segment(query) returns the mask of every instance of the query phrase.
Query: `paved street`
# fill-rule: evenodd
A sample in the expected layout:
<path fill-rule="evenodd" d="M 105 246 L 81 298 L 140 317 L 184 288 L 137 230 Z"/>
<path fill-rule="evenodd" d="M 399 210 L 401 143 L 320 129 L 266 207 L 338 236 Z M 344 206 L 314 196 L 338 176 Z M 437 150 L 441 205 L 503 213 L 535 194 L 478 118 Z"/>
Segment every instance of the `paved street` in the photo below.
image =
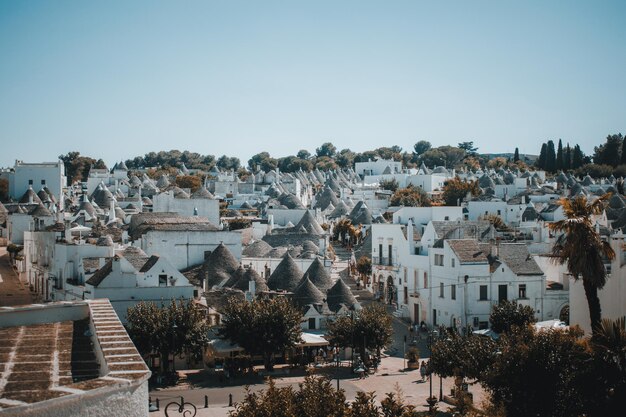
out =
<path fill-rule="evenodd" d="M 199 407 L 198 416 L 226 416 L 232 408 L 228 407 L 228 395 L 232 394 L 234 403 L 243 399 L 245 391 L 244 385 L 248 383 L 251 390 L 256 391 L 266 388 L 260 377 L 247 379 L 235 380 L 236 385 L 230 386 L 220 384 L 215 375 L 188 371 L 187 382 L 178 387 L 151 391 L 150 395 L 153 401 L 159 398 L 161 410 L 150 414 L 154 416 L 164 416 L 163 407 L 172 401 L 179 401 L 181 396 L 187 401 Z M 422 382 L 418 370 L 402 372 L 404 364 L 402 358 L 388 357 L 383 359 L 378 372 L 363 379 L 356 378 L 347 366 L 341 369 L 340 378 L 340 388 L 344 390 L 348 401 L 352 401 L 358 391 L 376 391 L 376 399 L 379 403 L 388 392 L 394 392 L 400 389 L 407 403 L 416 405 L 419 410 L 428 410 L 425 400 L 430 394 L 430 382 Z M 301 371 L 296 375 L 279 376 L 275 378 L 278 387 L 290 385 L 297 388 L 298 383 L 302 382 L 305 374 Z M 480 404 L 485 395 L 478 386 L 470 386 L 470 392 L 474 394 L 475 404 Z M 334 378 L 338 375 L 334 367 L 330 366 L 314 371 L 319 374 Z M 453 378 L 442 379 L 443 393 L 448 395 L 453 385 Z M 432 382 L 433 395 L 439 396 L 439 378 L 435 376 Z M 209 401 L 209 408 L 204 409 L 204 398 L 207 394 Z M 446 411 L 450 406 L 446 404 L 440 404 L 439 408 Z M 334 387 L 337 382 L 333 379 Z"/>
<path fill-rule="evenodd" d="M 5 247 L 0 247 L 0 306 L 12 306 L 30 304 L 34 302 L 30 292 L 27 286 L 20 282 L 19 277 L 10 264 L 9 259 L 9 255 Z"/>

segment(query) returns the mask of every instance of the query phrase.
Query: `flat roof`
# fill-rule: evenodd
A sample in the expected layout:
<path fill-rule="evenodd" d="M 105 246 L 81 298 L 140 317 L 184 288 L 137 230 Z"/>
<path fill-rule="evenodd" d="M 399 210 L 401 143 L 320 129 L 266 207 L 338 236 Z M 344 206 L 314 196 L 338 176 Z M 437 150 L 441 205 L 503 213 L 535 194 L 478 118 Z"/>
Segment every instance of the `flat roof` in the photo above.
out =
<path fill-rule="evenodd" d="M 8 325 L 0 328 L 0 411 L 10 408 L 16 411 L 21 407 L 29 407 L 49 400 L 62 401 L 64 396 L 71 401 L 90 391 L 96 394 L 98 390 L 116 389 L 145 381 L 149 378 L 150 372 L 119 320 L 109 301 L 105 299 L 84 301 L 41 304 L 0 308 L 0 322 Z"/>

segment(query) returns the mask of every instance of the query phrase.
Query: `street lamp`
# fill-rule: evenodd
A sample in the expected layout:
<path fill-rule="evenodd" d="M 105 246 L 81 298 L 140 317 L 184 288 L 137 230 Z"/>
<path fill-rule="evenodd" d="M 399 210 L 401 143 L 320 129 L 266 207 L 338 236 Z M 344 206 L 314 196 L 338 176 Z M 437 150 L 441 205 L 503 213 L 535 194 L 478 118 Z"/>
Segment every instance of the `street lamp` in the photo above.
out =
<path fill-rule="evenodd" d="M 442 325 L 439 330 L 439 341 L 443 341 L 445 337 L 445 327 Z M 440 380 L 440 386 L 439 401 L 443 401 L 442 381 L 442 377 L 441 373 L 439 374 Z"/>
<path fill-rule="evenodd" d="M 174 374 L 176 372 L 175 365 L 175 350 L 176 334 L 177 326 L 175 322 L 174 322 L 172 326 L 172 365 Z"/>
<path fill-rule="evenodd" d="M 339 374 L 340 364 L 339 351 L 338 349 L 334 349 L 336 350 L 336 354 L 334 360 L 335 360 L 336 368 L 336 373 L 337 387 L 337 391 L 339 391 L 340 387 Z"/>
<path fill-rule="evenodd" d="M 429 397 L 427 398 L 427 402 L 429 406 L 429 413 L 432 415 L 434 411 L 434 406 L 437 401 L 436 397 L 433 399 L 432 388 L 432 372 L 430 368 L 432 368 L 430 361 L 432 359 L 429 359 L 429 370 L 428 368 L 429 376 Z M 429 353 L 430 356 L 432 356 L 432 347 L 434 340 L 435 335 L 437 334 L 437 330 L 434 329 L 429 332 L 427 341 Z"/>

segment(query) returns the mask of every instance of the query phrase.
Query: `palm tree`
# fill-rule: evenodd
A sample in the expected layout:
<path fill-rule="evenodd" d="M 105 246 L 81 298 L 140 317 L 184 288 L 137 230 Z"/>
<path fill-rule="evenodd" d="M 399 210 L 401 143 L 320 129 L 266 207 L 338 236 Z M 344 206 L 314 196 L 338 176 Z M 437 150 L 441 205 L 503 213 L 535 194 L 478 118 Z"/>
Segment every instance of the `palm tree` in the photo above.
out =
<path fill-rule="evenodd" d="M 561 233 L 555 242 L 552 253 L 554 261 L 560 264 L 567 264 L 567 269 L 575 280 L 582 279 L 589 310 L 591 324 L 593 335 L 597 334 L 601 324 L 601 307 L 598 295 L 598 290 L 604 287 L 607 277 L 607 271 L 604 264 L 604 259 L 613 260 L 615 254 L 608 242 L 602 240 L 592 221 L 592 215 L 603 213 L 605 201 L 609 198 L 611 194 L 606 194 L 590 203 L 584 195 L 580 195 L 572 199 L 561 198 L 560 203 L 563 208 L 565 219 L 553 223 L 549 225 L 550 230 Z"/>

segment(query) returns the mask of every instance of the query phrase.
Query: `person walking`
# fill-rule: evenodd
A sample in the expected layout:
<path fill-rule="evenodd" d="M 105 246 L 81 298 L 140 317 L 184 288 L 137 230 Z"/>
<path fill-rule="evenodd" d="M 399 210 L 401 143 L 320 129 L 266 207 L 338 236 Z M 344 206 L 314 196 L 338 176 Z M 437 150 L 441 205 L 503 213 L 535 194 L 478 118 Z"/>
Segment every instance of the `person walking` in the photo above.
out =
<path fill-rule="evenodd" d="M 427 374 L 426 365 L 424 361 L 422 361 L 421 364 L 420 369 L 420 373 L 422 380 L 423 383 Z"/>

